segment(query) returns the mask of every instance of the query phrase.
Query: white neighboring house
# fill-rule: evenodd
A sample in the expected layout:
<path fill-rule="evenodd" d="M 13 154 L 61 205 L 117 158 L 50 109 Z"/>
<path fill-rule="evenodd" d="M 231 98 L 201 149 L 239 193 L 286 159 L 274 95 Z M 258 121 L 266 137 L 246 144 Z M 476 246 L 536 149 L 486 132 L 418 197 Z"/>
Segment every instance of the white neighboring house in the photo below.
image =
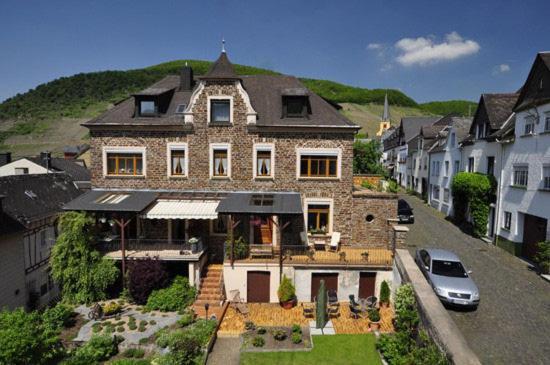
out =
<path fill-rule="evenodd" d="M 519 95 L 515 93 L 501 93 L 499 94 L 482 94 L 469 131 L 469 135 L 461 141 L 461 171 L 482 173 L 495 176 L 498 185 L 499 176 L 502 166 L 502 147 L 498 140 L 502 127 L 513 117 L 513 108 Z M 497 206 L 496 199 L 490 206 L 486 236 L 494 241 L 496 230 Z M 500 193 L 498 190 L 496 196 Z"/>
<path fill-rule="evenodd" d="M 531 260 L 537 251 L 536 243 L 550 239 L 550 177 L 550 52 L 538 54 L 515 106 L 515 124 L 511 123 L 507 133 L 502 137 L 503 161 L 501 176 L 500 212 L 498 222 L 499 245 L 520 256 Z"/>
<path fill-rule="evenodd" d="M 472 122 L 472 118 L 464 118 L 452 117 L 452 123 L 440 131 L 429 151 L 429 159 L 430 169 L 429 184 L 432 193 L 428 198 L 429 204 L 436 209 L 443 212 L 448 216 L 453 214 L 452 180 L 454 175 L 460 171 L 461 155 L 461 151 L 458 142 L 467 136 Z"/>

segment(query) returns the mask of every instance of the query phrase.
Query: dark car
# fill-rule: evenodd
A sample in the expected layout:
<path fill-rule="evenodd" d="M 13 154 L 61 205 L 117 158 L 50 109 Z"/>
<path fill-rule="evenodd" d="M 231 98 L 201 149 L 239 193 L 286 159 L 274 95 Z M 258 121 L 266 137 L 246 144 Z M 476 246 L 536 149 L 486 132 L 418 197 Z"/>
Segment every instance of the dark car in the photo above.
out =
<path fill-rule="evenodd" d="M 399 198 L 398 203 L 398 218 L 400 223 L 406 222 L 410 223 L 414 223 L 414 219 L 413 210 L 410 206 L 405 200 Z"/>

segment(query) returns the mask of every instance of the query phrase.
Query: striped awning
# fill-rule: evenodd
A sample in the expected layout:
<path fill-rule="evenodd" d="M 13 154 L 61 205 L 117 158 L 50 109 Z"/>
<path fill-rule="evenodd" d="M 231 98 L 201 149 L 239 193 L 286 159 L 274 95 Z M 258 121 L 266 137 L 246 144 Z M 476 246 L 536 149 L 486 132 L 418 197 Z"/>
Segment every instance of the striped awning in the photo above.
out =
<path fill-rule="evenodd" d="M 219 218 L 216 210 L 220 201 L 218 200 L 181 200 L 159 199 L 142 216 L 143 218 L 150 219 L 207 219 L 211 220 Z"/>

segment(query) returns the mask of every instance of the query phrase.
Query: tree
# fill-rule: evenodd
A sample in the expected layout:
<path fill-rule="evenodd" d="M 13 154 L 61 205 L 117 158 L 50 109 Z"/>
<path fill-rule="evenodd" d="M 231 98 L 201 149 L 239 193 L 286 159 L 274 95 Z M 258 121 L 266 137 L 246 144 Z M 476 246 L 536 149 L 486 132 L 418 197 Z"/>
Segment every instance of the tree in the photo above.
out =
<path fill-rule="evenodd" d="M 353 147 L 354 158 L 353 159 L 353 172 L 359 174 L 378 174 L 385 175 L 386 171 L 380 162 L 381 157 L 380 144 L 377 140 L 372 140 L 368 142 L 355 141 Z"/>
<path fill-rule="evenodd" d="M 78 212 L 67 212 L 60 219 L 59 226 L 60 234 L 53 248 L 50 263 L 52 276 L 61 286 L 64 299 L 73 303 L 89 303 L 106 298 L 106 289 L 117 280 L 119 272 L 113 261 L 103 258 L 99 252 L 92 247 L 94 240 L 94 219 L 84 213 Z"/>
<path fill-rule="evenodd" d="M 138 260 L 130 262 L 128 273 L 128 289 L 133 300 L 138 304 L 146 304 L 147 299 L 153 290 L 163 288 L 168 283 L 168 275 L 162 263 L 157 259 L 147 258 L 149 259 Z"/>
<path fill-rule="evenodd" d="M 57 331 L 46 325 L 44 325 L 38 312 L 34 312 L 26 313 L 21 307 L 13 311 L 4 310 L 0 311 L 0 365 L 39 364 L 49 363 L 63 354 L 63 349 L 57 335 Z"/>

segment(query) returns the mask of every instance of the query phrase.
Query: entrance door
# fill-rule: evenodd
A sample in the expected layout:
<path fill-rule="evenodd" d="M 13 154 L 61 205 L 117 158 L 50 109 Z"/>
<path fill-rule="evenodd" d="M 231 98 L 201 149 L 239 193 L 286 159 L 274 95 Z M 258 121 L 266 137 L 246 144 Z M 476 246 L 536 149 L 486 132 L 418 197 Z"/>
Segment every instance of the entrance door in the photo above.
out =
<path fill-rule="evenodd" d="M 375 291 L 376 273 L 372 272 L 360 272 L 359 285 L 358 298 L 367 298 L 375 295 Z"/>
<path fill-rule="evenodd" d="M 488 228 L 487 236 L 492 238 L 494 235 L 495 216 L 495 208 L 492 206 L 491 205 L 489 213 Z"/>
<path fill-rule="evenodd" d="M 327 291 L 329 290 L 333 290 L 337 292 L 338 288 L 338 273 L 312 273 L 311 290 L 311 301 L 313 302 L 316 297 L 317 297 L 320 285 L 321 280 L 324 280 Z"/>
<path fill-rule="evenodd" d="M 255 302 L 270 303 L 270 272 L 258 271 L 247 271 L 247 302 Z"/>
<path fill-rule="evenodd" d="M 522 256 L 532 260 L 537 251 L 537 243 L 546 240 L 547 220 L 543 218 L 527 214 L 525 214 L 524 218 L 523 237 L 522 252 Z"/>
<path fill-rule="evenodd" d="M 267 244 L 271 245 L 273 242 L 273 225 L 272 220 L 268 217 L 254 217 L 253 225 L 254 227 L 254 244 Z"/>

